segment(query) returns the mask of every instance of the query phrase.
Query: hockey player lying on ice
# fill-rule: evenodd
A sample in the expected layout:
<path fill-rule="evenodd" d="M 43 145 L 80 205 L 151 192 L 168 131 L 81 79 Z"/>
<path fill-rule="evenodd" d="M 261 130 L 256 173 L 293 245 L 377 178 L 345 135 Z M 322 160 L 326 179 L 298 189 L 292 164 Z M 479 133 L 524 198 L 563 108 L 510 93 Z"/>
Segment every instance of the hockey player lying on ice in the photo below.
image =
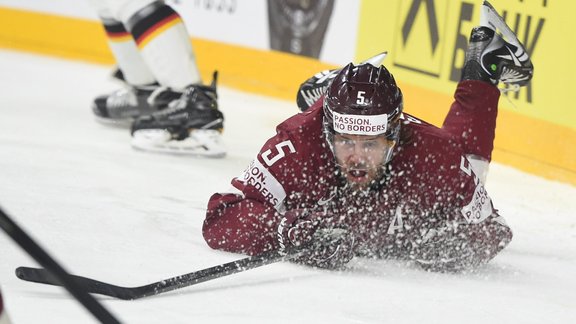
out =
<path fill-rule="evenodd" d="M 277 127 L 277 134 L 266 142 L 257 156 L 241 176 L 231 180 L 235 192 L 213 194 L 209 202 L 202 233 L 211 248 L 253 255 L 272 249 L 285 249 L 295 246 L 304 246 L 309 252 L 296 262 L 324 268 L 339 268 L 355 257 L 392 258 L 413 262 L 428 270 L 441 271 L 462 271 L 488 262 L 512 240 L 512 232 L 493 205 L 483 185 L 484 178 L 493 147 L 499 94 L 498 81 L 508 85 L 525 85 L 532 76 L 532 65 L 522 46 L 515 38 L 506 42 L 491 27 L 481 26 L 472 30 L 461 79 L 455 91 L 455 99 L 440 129 L 403 112 L 403 96 L 393 77 L 385 67 L 368 63 L 356 65 L 350 64 L 329 76 L 319 74 L 302 84 L 299 95 L 328 85 L 321 99 L 309 107 L 302 96 L 297 100 L 303 112 L 286 120 Z"/>

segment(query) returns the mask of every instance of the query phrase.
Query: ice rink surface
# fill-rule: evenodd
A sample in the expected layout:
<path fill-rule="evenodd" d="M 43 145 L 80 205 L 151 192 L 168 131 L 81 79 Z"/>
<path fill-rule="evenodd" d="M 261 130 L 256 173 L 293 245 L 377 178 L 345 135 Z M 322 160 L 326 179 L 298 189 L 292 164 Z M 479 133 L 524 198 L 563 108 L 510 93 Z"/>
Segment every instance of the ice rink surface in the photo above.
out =
<path fill-rule="evenodd" d="M 220 89 L 220 104 L 226 118 L 224 138 L 230 154 L 224 159 L 208 159 L 151 154 L 133 150 L 129 145 L 130 137 L 127 129 L 106 127 L 94 121 L 90 108 L 93 97 L 118 87 L 108 78 L 110 67 L 0 50 L 0 206 L 71 272 L 123 286 L 139 286 L 237 259 L 243 256 L 211 250 L 202 240 L 201 229 L 207 200 L 212 193 L 228 189 L 230 180 L 245 168 L 267 138 L 273 135 L 275 125 L 296 111 L 292 103 L 243 93 L 225 88 Z M 507 220 L 515 234 L 512 244 L 489 264 L 472 273 L 458 275 L 429 273 L 392 261 L 353 260 L 346 272 L 320 271 L 288 263 L 278 263 L 172 292 L 135 301 L 124 301 L 98 296 L 98 300 L 124 323 L 427 323 L 567 323 L 574 323 L 576 314 L 576 187 L 546 180 L 494 163 L 486 186 L 496 206 Z M 33 260 L 0 231 L 0 283 L 7 310 L 14 323 L 96 323 L 95 319 L 63 289 L 20 281 L 13 273 L 17 266 L 37 266 Z"/>

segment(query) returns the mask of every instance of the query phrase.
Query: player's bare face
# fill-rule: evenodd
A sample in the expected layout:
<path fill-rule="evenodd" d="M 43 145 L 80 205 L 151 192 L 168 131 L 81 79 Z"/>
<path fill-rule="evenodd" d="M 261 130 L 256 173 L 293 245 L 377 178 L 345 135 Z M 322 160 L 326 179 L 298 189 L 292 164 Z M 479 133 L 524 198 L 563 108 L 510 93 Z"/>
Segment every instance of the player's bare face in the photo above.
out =
<path fill-rule="evenodd" d="M 334 143 L 334 150 L 336 161 L 347 181 L 354 187 L 363 188 L 367 186 L 374 180 L 380 176 L 382 167 L 384 164 L 387 153 L 393 148 L 394 142 L 387 139 L 383 136 L 372 136 L 339 134 L 335 134 L 333 139 Z"/>

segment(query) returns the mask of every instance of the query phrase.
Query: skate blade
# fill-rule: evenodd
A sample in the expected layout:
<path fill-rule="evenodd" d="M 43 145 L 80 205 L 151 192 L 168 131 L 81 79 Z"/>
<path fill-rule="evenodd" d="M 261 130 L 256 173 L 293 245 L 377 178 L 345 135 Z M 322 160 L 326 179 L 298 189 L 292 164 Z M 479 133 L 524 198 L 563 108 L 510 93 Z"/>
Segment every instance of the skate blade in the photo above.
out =
<path fill-rule="evenodd" d="M 145 151 L 169 154 L 195 156 L 200 156 L 214 158 L 220 158 L 226 156 L 226 151 L 224 147 L 220 142 L 221 138 L 220 132 L 213 130 L 195 130 L 190 133 L 190 136 L 182 140 L 175 140 L 167 130 L 140 130 L 133 133 L 131 144 L 134 148 Z"/>
<path fill-rule="evenodd" d="M 364 64 L 370 64 L 378 68 L 382 64 L 388 53 L 389 52 L 385 51 L 378 54 L 358 63 L 359 65 Z M 318 84 L 324 83 L 327 79 L 331 79 L 335 77 L 341 69 L 335 69 L 331 70 L 325 70 L 316 74 L 315 76 L 319 79 L 315 82 Z"/>
<path fill-rule="evenodd" d="M 500 32 L 506 41 L 515 46 L 520 50 L 525 53 L 526 51 L 523 45 L 519 40 L 514 32 L 512 31 L 503 18 L 491 4 L 487 1 L 483 1 L 481 10 L 481 14 L 480 25 L 484 26 L 500 31 Z M 517 53 L 517 56 L 522 56 L 521 53 Z"/>
<path fill-rule="evenodd" d="M 382 64 L 388 53 L 387 51 L 384 51 L 359 63 L 360 64 L 364 64 L 368 63 L 376 67 L 378 67 Z"/>
<path fill-rule="evenodd" d="M 113 119 L 96 116 L 95 115 L 95 119 L 99 124 L 104 125 L 110 127 L 122 128 L 126 128 L 129 129 L 134 121 L 134 119 L 132 118 L 120 119 Z"/>

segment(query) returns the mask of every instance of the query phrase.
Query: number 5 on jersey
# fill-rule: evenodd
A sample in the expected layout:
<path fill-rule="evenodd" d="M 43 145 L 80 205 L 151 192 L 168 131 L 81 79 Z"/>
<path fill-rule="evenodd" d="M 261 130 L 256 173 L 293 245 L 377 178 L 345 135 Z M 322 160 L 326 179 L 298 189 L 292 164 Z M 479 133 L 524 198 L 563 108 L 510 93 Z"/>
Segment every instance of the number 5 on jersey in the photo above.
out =
<path fill-rule="evenodd" d="M 287 152 L 284 151 L 287 149 L 289 153 L 295 153 L 296 151 L 293 145 L 290 140 L 286 140 L 275 145 L 275 152 L 273 152 L 271 148 L 261 154 L 261 156 L 266 165 L 270 167 L 275 163 L 281 159 L 286 156 Z"/>

